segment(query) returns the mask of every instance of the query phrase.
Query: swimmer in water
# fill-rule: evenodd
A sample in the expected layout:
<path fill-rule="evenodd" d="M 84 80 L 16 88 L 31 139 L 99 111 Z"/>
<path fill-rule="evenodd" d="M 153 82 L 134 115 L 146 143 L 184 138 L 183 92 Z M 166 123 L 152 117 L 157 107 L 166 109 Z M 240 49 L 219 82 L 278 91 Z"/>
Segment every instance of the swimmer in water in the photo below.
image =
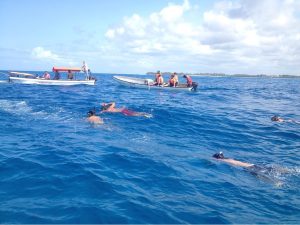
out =
<path fill-rule="evenodd" d="M 103 119 L 102 119 L 98 116 L 96 116 L 95 111 L 89 111 L 87 115 L 87 121 L 93 124 L 103 124 Z"/>
<path fill-rule="evenodd" d="M 147 113 L 141 112 L 136 112 L 128 109 L 124 107 L 120 108 L 116 108 L 115 106 L 115 102 L 110 102 L 112 103 L 102 103 L 101 106 L 101 113 L 107 112 L 112 113 L 122 113 L 123 115 L 130 116 L 141 116 L 149 118 L 153 117 L 152 116 L 152 115 Z"/>
<path fill-rule="evenodd" d="M 246 169 L 253 175 L 265 181 L 273 183 L 278 187 L 283 185 L 282 181 L 278 180 L 275 175 L 282 174 L 280 175 L 291 173 L 289 172 L 291 171 L 286 168 L 270 166 L 263 166 L 252 164 L 253 163 L 244 162 L 237 160 L 225 157 L 222 152 L 221 152 L 214 154 L 213 157 L 218 160 L 229 164 L 235 166 L 241 167 Z"/>
<path fill-rule="evenodd" d="M 272 118 L 271 116 L 271 121 L 276 122 L 280 122 L 278 123 L 285 122 L 290 122 L 298 124 L 300 124 L 300 121 L 291 120 L 291 119 L 286 120 L 276 115 L 275 114 Z"/>
<path fill-rule="evenodd" d="M 222 152 L 218 153 L 217 153 L 212 156 L 218 160 L 222 161 L 235 166 L 239 166 L 241 167 L 248 168 L 252 166 L 254 166 L 254 164 L 252 164 L 245 162 L 239 161 L 237 160 L 224 157 L 223 153 Z"/>

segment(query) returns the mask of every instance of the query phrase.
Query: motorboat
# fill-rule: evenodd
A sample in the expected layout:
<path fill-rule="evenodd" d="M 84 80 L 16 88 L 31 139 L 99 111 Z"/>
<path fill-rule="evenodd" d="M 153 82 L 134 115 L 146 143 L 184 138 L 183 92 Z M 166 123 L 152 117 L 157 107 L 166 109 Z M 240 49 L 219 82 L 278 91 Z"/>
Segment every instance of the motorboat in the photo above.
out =
<path fill-rule="evenodd" d="M 50 79 L 49 80 L 50 76 L 49 74 L 49 78 L 41 77 L 29 73 L 17 72 L 10 72 L 9 75 L 9 82 L 16 83 L 28 84 L 49 85 L 61 85 L 65 86 L 78 85 L 95 85 L 96 79 L 92 78 L 86 79 L 76 79 L 76 73 L 79 73 L 81 70 L 81 68 L 56 67 L 55 68 L 54 66 L 52 70 L 55 74 L 55 75 L 54 79 Z M 61 79 L 60 73 L 65 73 L 63 72 L 67 72 L 72 74 L 72 79 Z"/>
<path fill-rule="evenodd" d="M 140 78 L 124 76 L 115 76 L 112 78 L 121 84 L 127 86 L 140 88 L 149 89 L 158 89 L 162 90 L 179 91 L 196 91 L 197 89 L 198 84 L 195 82 L 193 82 L 193 86 L 188 88 L 186 84 L 180 84 L 175 87 L 170 87 L 169 84 L 159 85 L 155 85 L 154 81 L 151 79 Z"/>

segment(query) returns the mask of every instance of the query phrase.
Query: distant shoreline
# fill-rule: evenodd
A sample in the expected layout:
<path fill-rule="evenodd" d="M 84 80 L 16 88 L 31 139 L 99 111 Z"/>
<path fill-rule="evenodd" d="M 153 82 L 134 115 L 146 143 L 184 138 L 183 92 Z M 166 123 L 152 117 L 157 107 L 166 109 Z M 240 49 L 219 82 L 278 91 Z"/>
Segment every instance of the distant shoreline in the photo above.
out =
<path fill-rule="evenodd" d="M 233 74 L 213 73 L 183 73 L 181 72 L 176 74 L 178 74 L 178 76 L 183 76 L 184 74 L 196 77 L 229 77 L 227 78 L 234 77 L 254 78 L 262 77 L 260 78 L 300 78 L 300 75 L 289 75 L 285 74 L 273 75 L 260 74 L 256 75 L 242 74 Z M 145 74 L 138 74 L 118 73 L 110 73 L 96 72 L 92 72 L 92 74 L 98 74 L 117 75 L 126 75 L 144 76 L 146 75 L 151 76 L 155 76 L 156 72 L 148 72 Z M 42 73 L 45 71 L 34 71 L 16 70 L 0 70 L 0 75 L 4 73 L 8 73 L 11 71 L 15 71 L 33 73 Z M 167 76 L 169 76 L 173 73 L 169 72 L 163 72 L 162 75 Z"/>

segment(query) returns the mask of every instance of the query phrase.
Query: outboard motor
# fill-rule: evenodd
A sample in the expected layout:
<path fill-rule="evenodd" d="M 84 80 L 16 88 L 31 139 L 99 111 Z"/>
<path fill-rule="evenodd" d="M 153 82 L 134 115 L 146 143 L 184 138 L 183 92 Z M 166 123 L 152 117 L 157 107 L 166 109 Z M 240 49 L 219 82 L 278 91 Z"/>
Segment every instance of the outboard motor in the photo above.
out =
<path fill-rule="evenodd" d="M 190 90 L 194 91 L 197 91 L 198 83 L 196 82 L 192 82 L 192 89 Z"/>

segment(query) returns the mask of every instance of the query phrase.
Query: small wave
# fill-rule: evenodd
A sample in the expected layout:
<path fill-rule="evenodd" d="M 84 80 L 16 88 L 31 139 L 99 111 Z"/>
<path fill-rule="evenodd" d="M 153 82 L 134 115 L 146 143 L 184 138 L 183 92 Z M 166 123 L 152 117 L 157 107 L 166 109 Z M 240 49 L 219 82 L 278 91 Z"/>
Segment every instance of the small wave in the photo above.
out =
<path fill-rule="evenodd" d="M 13 114 L 20 115 L 26 113 L 26 114 L 31 113 L 33 112 L 32 108 L 30 106 L 29 107 L 25 101 L 18 101 L 4 100 L 0 100 L 0 110 Z"/>
<path fill-rule="evenodd" d="M 74 119 L 73 115 L 66 110 L 60 107 L 50 107 L 47 111 L 45 110 L 36 110 L 36 111 L 24 101 L 6 100 L 0 100 L 0 111 L 2 111 L 15 115 L 28 118 L 28 116 L 31 116 L 31 119 L 35 119 L 33 120 L 39 119 L 56 121 L 60 121 L 68 123 Z"/>

